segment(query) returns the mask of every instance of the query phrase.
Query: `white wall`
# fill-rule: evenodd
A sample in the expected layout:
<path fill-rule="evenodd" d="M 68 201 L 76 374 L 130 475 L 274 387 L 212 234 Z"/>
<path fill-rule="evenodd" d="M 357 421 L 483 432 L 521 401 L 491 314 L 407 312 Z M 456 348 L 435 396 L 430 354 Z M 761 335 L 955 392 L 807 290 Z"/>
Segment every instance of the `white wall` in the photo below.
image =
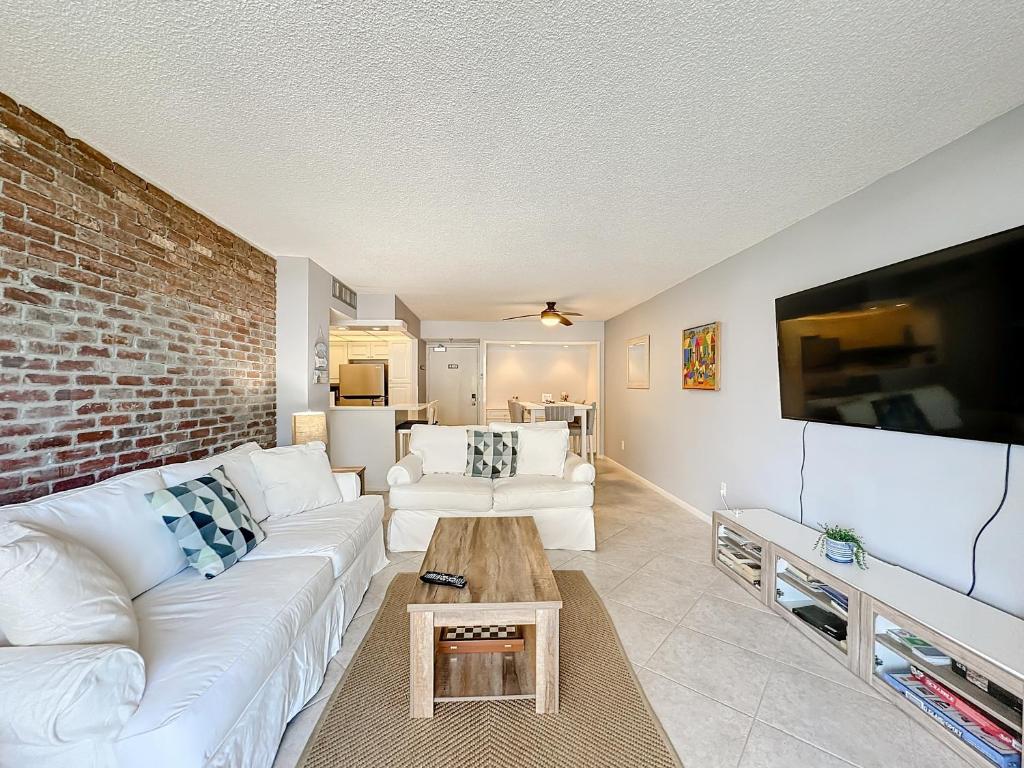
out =
<path fill-rule="evenodd" d="M 603 341 L 605 334 L 605 323 L 597 321 L 579 321 L 568 327 L 559 325 L 552 327 L 544 326 L 537 318 L 518 321 L 477 322 L 426 320 L 421 321 L 421 337 L 428 340 L 469 339 L 484 341 L 517 341 L 521 340 L 559 342 L 572 341 Z"/>
<path fill-rule="evenodd" d="M 329 404 L 329 384 L 313 384 L 314 345 L 320 332 L 328 342 L 331 311 L 345 312 L 347 308 L 333 297 L 331 275 L 307 257 L 278 257 L 277 282 L 277 445 L 291 445 L 291 417 L 294 412 L 309 410 L 326 410 Z"/>
<path fill-rule="evenodd" d="M 609 321 L 606 326 L 606 454 L 705 512 L 720 508 L 719 483 L 727 480 L 732 506 L 764 506 L 794 518 L 798 516 L 801 422 L 780 419 L 774 304 L 775 297 L 1024 224 L 1024 110 L 1023 106 L 926 157 Z M 807 430 L 805 522 L 829 521 L 856 526 L 873 552 L 959 590 L 969 586 L 971 545 L 979 528 L 997 507 L 1002 491 L 1004 445 L 813 424 Z M 1014 448 L 1010 493 L 1002 514 L 988 529 L 979 546 L 977 598 L 1024 617 L 1024 593 L 1020 578 L 1020 545 L 1024 538 L 1024 448 Z M 722 322 L 722 388 L 720 392 L 680 391 L 680 329 L 717 319 Z M 649 391 L 625 389 L 624 346 L 628 337 L 651 334 L 652 386 Z"/>
<path fill-rule="evenodd" d="M 490 344 L 487 348 L 486 387 L 486 404 L 488 408 L 504 408 L 508 400 L 515 396 L 522 400 L 539 401 L 542 393 L 550 393 L 557 399 L 562 390 L 568 392 L 571 399 L 580 400 L 588 397 L 588 372 L 590 359 L 598 357 L 593 345 L 518 345 L 514 347 Z"/>

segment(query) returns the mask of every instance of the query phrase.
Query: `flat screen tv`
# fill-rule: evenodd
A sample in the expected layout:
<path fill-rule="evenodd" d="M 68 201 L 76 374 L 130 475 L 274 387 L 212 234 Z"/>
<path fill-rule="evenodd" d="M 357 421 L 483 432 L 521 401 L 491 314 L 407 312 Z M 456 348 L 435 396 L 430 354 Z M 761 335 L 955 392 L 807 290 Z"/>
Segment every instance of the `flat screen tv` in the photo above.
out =
<path fill-rule="evenodd" d="M 776 313 L 782 413 L 784 418 L 1003 443 L 1024 444 L 1024 226 L 776 299 Z"/>

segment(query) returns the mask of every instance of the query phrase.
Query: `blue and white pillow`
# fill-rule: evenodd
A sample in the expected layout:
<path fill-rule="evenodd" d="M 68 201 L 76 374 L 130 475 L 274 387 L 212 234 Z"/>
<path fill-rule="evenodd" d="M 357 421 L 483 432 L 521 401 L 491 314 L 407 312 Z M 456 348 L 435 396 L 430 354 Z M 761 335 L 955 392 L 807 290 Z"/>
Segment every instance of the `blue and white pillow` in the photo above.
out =
<path fill-rule="evenodd" d="M 250 514 L 241 496 L 227 478 L 222 467 L 218 467 L 205 476 L 147 494 L 146 497 L 152 509 L 161 515 L 163 521 L 174 534 L 190 565 L 209 580 L 227 570 L 265 538 L 265 534 Z"/>

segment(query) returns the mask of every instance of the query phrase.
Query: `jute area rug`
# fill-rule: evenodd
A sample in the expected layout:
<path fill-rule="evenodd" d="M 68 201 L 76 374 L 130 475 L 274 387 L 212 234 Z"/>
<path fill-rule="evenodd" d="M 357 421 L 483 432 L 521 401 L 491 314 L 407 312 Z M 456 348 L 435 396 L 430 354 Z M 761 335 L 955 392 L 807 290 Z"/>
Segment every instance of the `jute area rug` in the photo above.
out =
<path fill-rule="evenodd" d="M 400 573 L 393 581 L 374 622 L 324 712 L 298 764 L 302 768 L 380 767 L 395 768 L 510 768 L 519 766 L 597 768 L 681 768 L 680 763 L 642 692 L 602 601 L 581 571 L 555 571 L 563 602 L 560 620 L 560 712 L 556 715 L 536 715 L 533 699 L 437 703 L 433 719 L 409 718 L 408 597 L 417 575 Z"/>

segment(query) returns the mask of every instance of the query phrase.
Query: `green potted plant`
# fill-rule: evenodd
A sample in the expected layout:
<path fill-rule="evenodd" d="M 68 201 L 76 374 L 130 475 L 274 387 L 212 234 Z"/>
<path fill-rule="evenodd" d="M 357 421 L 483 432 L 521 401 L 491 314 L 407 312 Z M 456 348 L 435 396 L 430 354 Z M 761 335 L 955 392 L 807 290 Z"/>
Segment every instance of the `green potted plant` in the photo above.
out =
<path fill-rule="evenodd" d="M 861 569 L 866 569 L 866 551 L 862 540 L 854 529 L 825 523 L 821 524 L 822 532 L 814 544 L 814 550 L 821 550 L 828 559 L 838 563 L 845 564 L 856 563 Z"/>

